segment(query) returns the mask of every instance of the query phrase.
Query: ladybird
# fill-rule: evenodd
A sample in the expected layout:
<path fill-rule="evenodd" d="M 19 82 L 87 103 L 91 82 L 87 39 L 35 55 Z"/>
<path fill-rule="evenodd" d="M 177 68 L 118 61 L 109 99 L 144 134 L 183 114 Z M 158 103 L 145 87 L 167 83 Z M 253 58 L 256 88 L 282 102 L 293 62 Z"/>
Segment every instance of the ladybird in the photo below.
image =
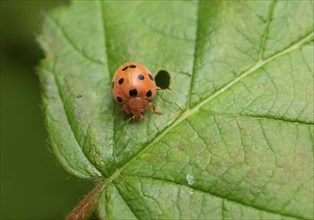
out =
<path fill-rule="evenodd" d="M 136 62 L 129 62 L 120 66 L 115 73 L 113 78 L 112 85 L 112 90 L 113 98 L 115 102 L 122 105 L 121 111 L 131 114 L 133 119 L 143 119 L 144 112 L 149 108 L 152 107 L 154 113 L 161 115 L 162 113 L 157 110 L 155 105 L 150 102 L 154 97 L 156 93 L 156 90 L 160 90 L 160 88 L 156 86 L 154 78 L 146 67 Z"/>

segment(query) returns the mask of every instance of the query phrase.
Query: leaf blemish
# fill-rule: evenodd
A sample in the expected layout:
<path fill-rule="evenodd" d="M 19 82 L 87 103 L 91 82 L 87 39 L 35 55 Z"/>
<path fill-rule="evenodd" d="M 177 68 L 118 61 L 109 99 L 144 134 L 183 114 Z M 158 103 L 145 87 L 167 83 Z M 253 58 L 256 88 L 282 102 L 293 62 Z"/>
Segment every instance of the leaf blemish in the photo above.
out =
<path fill-rule="evenodd" d="M 189 185 L 192 185 L 195 181 L 195 179 L 193 175 L 189 174 L 187 174 L 186 179 Z"/>

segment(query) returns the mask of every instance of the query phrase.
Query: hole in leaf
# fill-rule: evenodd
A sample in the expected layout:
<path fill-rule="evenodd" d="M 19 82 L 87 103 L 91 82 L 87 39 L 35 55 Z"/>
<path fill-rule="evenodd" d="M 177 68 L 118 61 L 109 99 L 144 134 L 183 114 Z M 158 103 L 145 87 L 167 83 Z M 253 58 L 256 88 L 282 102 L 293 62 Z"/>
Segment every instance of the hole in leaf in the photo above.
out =
<path fill-rule="evenodd" d="M 160 70 L 155 77 L 155 79 L 156 85 L 162 89 L 171 89 L 169 88 L 170 84 L 170 74 L 165 70 Z"/>

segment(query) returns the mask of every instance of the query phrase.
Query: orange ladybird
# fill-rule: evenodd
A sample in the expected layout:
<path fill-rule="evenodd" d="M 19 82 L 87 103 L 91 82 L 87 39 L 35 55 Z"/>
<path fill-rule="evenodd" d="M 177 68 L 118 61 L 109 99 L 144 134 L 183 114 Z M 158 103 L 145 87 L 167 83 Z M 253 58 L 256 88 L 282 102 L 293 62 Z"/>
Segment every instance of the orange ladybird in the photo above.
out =
<path fill-rule="evenodd" d="M 153 107 L 153 112 L 157 114 L 163 114 L 155 109 L 157 107 L 150 102 L 154 97 L 157 89 L 158 91 L 160 88 L 156 86 L 154 79 L 149 70 L 144 66 L 138 63 L 134 62 L 129 62 L 120 66 L 115 73 L 112 83 L 112 92 L 114 100 L 119 104 L 123 105 L 121 110 L 129 114 L 133 115 L 132 119 L 143 119 L 143 114 L 148 108 Z"/>

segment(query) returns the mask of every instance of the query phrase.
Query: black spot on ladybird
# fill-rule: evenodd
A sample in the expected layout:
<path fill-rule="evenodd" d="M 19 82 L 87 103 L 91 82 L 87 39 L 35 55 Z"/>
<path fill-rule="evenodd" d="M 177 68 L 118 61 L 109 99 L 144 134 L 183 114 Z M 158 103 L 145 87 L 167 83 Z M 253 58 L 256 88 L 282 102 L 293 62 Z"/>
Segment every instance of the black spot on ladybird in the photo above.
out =
<path fill-rule="evenodd" d="M 114 82 L 112 82 L 112 88 L 114 88 Z"/>
<path fill-rule="evenodd" d="M 131 65 L 128 67 L 132 68 L 136 68 L 136 66 L 135 65 Z"/>
<path fill-rule="evenodd" d="M 147 97 L 150 97 L 152 95 L 152 91 L 150 90 L 148 90 L 146 94 Z"/>
<path fill-rule="evenodd" d="M 124 78 L 120 78 L 118 82 L 120 84 L 122 84 L 124 82 Z"/>
<path fill-rule="evenodd" d="M 130 97 L 131 96 L 136 96 L 137 94 L 137 90 L 135 89 L 131 90 L 129 92 Z"/>
<path fill-rule="evenodd" d="M 153 81 L 154 81 L 154 79 L 152 75 L 150 74 L 148 74 L 150 79 Z"/>
<path fill-rule="evenodd" d="M 127 66 L 123 68 L 122 71 L 123 71 L 127 70 L 128 66 Z"/>
<path fill-rule="evenodd" d="M 140 80 L 144 80 L 144 76 L 141 74 L 139 75 L 138 76 L 139 81 Z"/>
<path fill-rule="evenodd" d="M 120 103 L 123 101 L 121 97 L 117 97 L 117 101 Z"/>

